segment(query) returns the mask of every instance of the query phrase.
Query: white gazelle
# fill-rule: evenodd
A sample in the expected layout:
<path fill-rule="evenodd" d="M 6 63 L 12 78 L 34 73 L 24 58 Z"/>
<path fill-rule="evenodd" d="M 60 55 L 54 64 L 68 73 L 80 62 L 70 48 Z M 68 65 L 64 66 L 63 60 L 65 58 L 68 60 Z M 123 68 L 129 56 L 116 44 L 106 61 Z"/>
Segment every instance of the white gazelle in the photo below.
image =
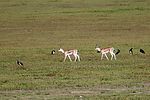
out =
<path fill-rule="evenodd" d="M 63 61 L 65 62 L 66 58 L 68 57 L 71 62 L 72 60 L 70 56 L 73 55 L 75 57 L 75 61 L 74 59 L 75 63 L 78 58 L 78 61 L 80 61 L 80 58 L 78 54 L 78 50 L 75 49 L 71 50 L 65 51 L 61 48 L 57 51 L 64 53 L 65 56 Z"/>
<path fill-rule="evenodd" d="M 114 52 L 115 49 L 112 47 L 106 48 L 102 48 L 96 47 L 95 51 L 96 49 L 99 53 L 100 51 L 102 55 L 101 54 L 101 59 L 102 61 L 104 54 L 107 59 L 108 60 L 110 59 L 107 57 L 107 53 L 110 53 L 111 55 L 111 60 L 114 58 L 116 61 L 116 56 Z"/>

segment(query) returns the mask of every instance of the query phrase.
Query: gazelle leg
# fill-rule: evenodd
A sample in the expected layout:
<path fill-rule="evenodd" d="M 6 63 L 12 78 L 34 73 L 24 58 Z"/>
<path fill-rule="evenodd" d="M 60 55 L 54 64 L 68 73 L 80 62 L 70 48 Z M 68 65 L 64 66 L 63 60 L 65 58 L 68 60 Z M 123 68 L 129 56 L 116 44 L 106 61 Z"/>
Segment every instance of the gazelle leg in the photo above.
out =
<path fill-rule="evenodd" d="M 77 55 L 74 55 L 75 59 L 74 61 L 75 63 L 77 59 Z"/>
<path fill-rule="evenodd" d="M 105 56 L 107 59 L 108 61 L 109 59 L 109 57 L 108 59 L 107 54 L 105 54 Z"/>
<path fill-rule="evenodd" d="M 79 62 L 80 60 L 80 59 L 79 55 L 76 55 L 76 61 L 78 59 Z"/>
<path fill-rule="evenodd" d="M 71 60 L 69 61 L 72 61 L 70 56 L 68 54 L 68 58 Z"/>
<path fill-rule="evenodd" d="M 65 62 L 65 61 L 67 57 L 67 55 L 65 55 L 65 57 L 63 61 Z"/>
<path fill-rule="evenodd" d="M 116 55 L 114 53 L 114 58 L 116 61 Z"/>
<path fill-rule="evenodd" d="M 78 61 L 80 61 L 80 57 L 81 56 L 77 55 L 78 59 Z"/>
<path fill-rule="evenodd" d="M 111 54 L 111 61 L 113 58 L 113 54 Z"/>
<path fill-rule="evenodd" d="M 101 61 L 103 58 L 103 53 L 101 56 Z"/>
<path fill-rule="evenodd" d="M 114 58 L 116 61 L 116 55 L 113 53 L 111 53 L 111 60 Z"/>
<path fill-rule="evenodd" d="M 75 54 L 73 55 L 75 59 L 74 60 L 75 63 L 77 59 L 77 55 Z"/>

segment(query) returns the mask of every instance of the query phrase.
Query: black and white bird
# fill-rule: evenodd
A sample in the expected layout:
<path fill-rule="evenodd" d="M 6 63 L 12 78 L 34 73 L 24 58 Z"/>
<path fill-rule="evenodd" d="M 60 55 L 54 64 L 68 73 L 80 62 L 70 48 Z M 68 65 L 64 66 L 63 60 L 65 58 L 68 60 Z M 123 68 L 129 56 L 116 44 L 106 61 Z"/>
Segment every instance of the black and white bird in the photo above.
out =
<path fill-rule="evenodd" d="M 20 61 L 18 60 L 16 61 L 17 65 L 22 66 L 23 66 L 23 63 Z"/>
<path fill-rule="evenodd" d="M 54 55 L 56 51 L 54 49 L 53 51 L 52 49 L 51 54 Z"/>
<path fill-rule="evenodd" d="M 145 51 L 142 49 L 140 49 L 140 52 L 143 54 L 145 54 Z"/>
<path fill-rule="evenodd" d="M 120 53 L 120 50 L 118 48 L 117 51 L 115 54 L 116 55 Z"/>
<path fill-rule="evenodd" d="M 133 48 L 130 48 L 129 50 L 129 54 L 133 55 Z"/>

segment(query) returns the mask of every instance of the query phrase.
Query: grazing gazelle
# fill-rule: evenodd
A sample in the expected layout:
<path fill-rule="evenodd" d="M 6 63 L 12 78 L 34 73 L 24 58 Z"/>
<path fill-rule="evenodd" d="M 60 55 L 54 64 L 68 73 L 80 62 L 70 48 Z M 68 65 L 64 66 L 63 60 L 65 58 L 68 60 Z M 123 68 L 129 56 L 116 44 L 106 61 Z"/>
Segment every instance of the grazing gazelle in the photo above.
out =
<path fill-rule="evenodd" d="M 66 58 L 68 57 L 70 61 L 72 61 L 70 56 L 72 55 L 76 58 L 75 59 L 74 61 L 76 62 L 77 58 L 79 62 L 80 60 L 80 58 L 78 54 L 78 50 L 75 49 L 71 50 L 65 51 L 61 48 L 57 51 L 64 53 L 65 56 L 63 61 L 65 62 Z"/>
<path fill-rule="evenodd" d="M 101 58 L 102 61 L 104 54 L 107 59 L 108 60 L 110 59 L 107 57 L 107 53 L 110 53 L 111 55 L 111 60 L 114 58 L 116 61 L 116 56 L 114 52 L 114 48 L 113 47 L 107 48 L 102 48 L 96 47 L 95 51 L 96 49 L 97 51 L 102 53 Z"/>

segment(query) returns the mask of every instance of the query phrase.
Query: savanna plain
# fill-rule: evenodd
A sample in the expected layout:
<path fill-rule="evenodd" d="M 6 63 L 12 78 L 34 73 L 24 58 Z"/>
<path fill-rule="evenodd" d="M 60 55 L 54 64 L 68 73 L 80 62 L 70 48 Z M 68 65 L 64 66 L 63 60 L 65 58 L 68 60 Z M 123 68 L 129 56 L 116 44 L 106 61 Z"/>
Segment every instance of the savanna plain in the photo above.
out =
<path fill-rule="evenodd" d="M 0 99 L 3 100 L 58 100 L 149 100 L 150 96 L 150 5 L 150 0 L 0 0 Z M 120 49 L 120 53 L 117 55 L 117 60 L 106 60 L 106 58 L 100 60 L 101 54 L 95 51 L 95 46 L 96 44 L 103 48 L 108 47 L 113 47 L 116 49 Z M 68 59 L 63 63 L 64 55 L 57 51 L 60 47 L 66 50 L 75 48 L 79 50 L 79 54 L 81 58 L 81 62 L 70 62 Z M 23 62 L 24 66 L 20 66 L 16 64 L 16 60 L 19 60 Z M 128 51 L 133 46 L 133 55 L 130 55 Z M 139 53 L 140 48 L 144 49 L 146 53 L 145 54 Z M 55 54 L 51 56 L 51 50 L 56 50 Z"/>

